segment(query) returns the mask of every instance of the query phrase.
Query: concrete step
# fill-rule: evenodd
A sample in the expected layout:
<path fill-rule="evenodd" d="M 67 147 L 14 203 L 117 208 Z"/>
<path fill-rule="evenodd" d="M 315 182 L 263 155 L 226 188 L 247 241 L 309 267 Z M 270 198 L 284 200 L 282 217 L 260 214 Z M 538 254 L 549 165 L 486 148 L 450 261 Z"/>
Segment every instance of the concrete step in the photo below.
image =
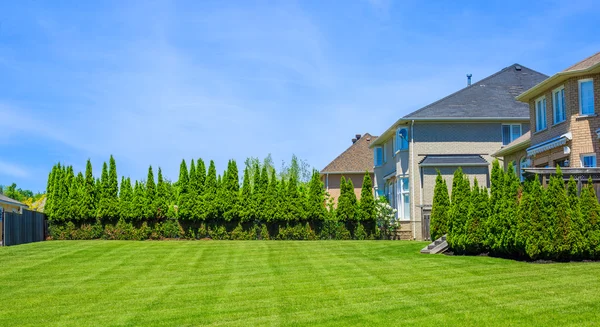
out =
<path fill-rule="evenodd" d="M 448 244 L 446 241 L 446 234 L 438 239 L 429 244 L 419 252 L 427 254 L 435 254 L 445 252 L 448 248 Z"/>

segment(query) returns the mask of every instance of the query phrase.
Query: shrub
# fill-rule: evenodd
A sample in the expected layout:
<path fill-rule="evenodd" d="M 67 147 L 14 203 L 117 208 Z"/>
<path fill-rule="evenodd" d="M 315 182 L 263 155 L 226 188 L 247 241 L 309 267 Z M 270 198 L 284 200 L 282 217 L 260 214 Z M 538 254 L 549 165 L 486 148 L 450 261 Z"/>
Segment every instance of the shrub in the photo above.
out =
<path fill-rule="evenodd" d="M 363 225 L 359 223 L 355 229 L 354 238 L 358 240 L 364 240 L 367 238 L 367 234 L 365 230 Z"/>

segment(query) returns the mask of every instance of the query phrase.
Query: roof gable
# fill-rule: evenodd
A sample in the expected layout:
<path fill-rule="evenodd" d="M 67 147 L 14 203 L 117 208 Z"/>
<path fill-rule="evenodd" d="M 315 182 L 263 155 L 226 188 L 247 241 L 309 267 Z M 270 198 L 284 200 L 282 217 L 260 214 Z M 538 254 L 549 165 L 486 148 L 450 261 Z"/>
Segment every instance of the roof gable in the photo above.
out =
<path fill-rule="evenodd" d="M 529 108 L 527 104 L 517 101 L 515 97 L 549 77 L 548 76 L 518 64 L 514 64 L 496 73 L 420 109 L 405 116 L 406 119 L 433 118 L 463 118 L 467 119 L 478 118 L 529 118 Z"/>
<path fill-rule="evenodd" d="M 322 170 L 321 173 L 335 173 L 364 172 L 366 171 L 373 172 L 373 152 L 369 147 L 370 143 L 377 139 L 377 136 L 373 136 L 368 133 L 365 133 L 354 143 L 347 149 L 337 157 Z"/>

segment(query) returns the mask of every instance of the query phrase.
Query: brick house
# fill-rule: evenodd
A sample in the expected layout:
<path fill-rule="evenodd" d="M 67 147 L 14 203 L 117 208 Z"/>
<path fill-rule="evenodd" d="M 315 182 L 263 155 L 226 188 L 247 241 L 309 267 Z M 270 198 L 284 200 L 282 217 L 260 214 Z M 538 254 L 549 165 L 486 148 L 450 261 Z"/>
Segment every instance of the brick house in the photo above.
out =
<path fill-rule="evenodd" d="M 555 171 L 555 166 L 561 166 L 567 175 L 577 172 L 595 173 L 600 147 L 599 141 L 600 133 L 600 118 L 598 114 L 600 110 L 600 52 L 550 77 L 519 95 L 516 99 L 528 105 L 530 113 L 531 132 L 525 136 L 516 140 L 494 154 L 494 156 L 503 158 L 506 167 L 512 162 L 518 174 L 522 176 L 528 173 L 536 173 L 542 175 L 548 175 Z"/>
<path fill-rule="evenodd" d="M 468 86 L 458 91 L 401 118 L 389 127 L 381 136 L 371 143 L 375 163 L 374 174 L 374 186 L 378 194 L 386 196 L 391 206 L 397 209 L 397 218 L 400 223 L 400 239 L 429 239 L 429 222 L 436 176 L 438 169 L 451 187 L 453 172 L 460 166 L 472 182 L 475 177 L 481 185 L 489 185 L 492 154 L 529 131 L 530 112 L 527 104 L 514 100 L 516 96 L 544 80 L 547 76 L 518 64 L 514 64 L 471 85 L 469 76 Z"/>
<path fill-rule="evenodd" d="M 321 181 L 323 182 L 327 191 L 336 204 L 340 193 L 340 185 L 342 176 L 352 181 L 357 199 L 360 199 L 362 184 L 365 172 L 369 172 L 373 180 L 373 153 L 369 147 L 370 143 L 377 139 L 377 136 L 373 136 L 366 132 L 364 135 L 358 134 L 352 140 L 352 145 L 337 157 L 322 170 L 320 172 Z"/>

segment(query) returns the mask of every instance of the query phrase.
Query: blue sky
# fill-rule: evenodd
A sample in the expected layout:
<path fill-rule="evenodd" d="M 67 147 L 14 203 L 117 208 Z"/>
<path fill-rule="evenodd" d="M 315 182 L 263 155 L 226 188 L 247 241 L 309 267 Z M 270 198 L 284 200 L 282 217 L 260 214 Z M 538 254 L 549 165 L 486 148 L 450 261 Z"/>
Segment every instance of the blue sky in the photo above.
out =
<path fill-rule="evenodd" d="M 248 156 L 263 158 L 270 152 L 277 164 L 295 154 L 320 170 L 349 146 L 355 133 L 380 134 L 398 118 L 465 86 L 467 72 L 477 81 L 515 62 L 550 75 L 600 51 L 600 8 L 591 1 L 500 1 L 492 4 L 485 1 L 395 1 L 389 0 L 315 1 L 0 1 L 0 184 L 17 183 L 20 187 L 43 191 L 50 167 L 60 161 L 83 171 L 86 159 L 91 158 L 96 175 L 111 153 L 117 158 L 118 174 L 144 180 L 148 165 L 161 166 L 168 178 L 176 180 L 181 158 L 214 159 L 220 172 L 226 167 L 227 159 L 234 158 L 241 165 Z"/>

